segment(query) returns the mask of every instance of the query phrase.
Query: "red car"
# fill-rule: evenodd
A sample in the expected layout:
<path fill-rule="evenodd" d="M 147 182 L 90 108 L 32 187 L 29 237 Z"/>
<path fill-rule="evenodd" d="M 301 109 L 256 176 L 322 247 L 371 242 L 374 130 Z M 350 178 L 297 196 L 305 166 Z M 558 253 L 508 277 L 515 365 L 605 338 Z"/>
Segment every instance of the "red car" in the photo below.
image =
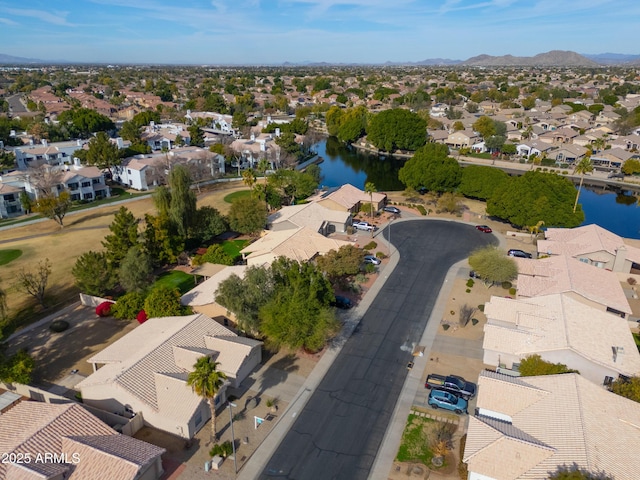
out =
<path fill-rule="evenodd" d="M 492 229 L 489 226 L 485 225 L 477 225 L 475 228 L 485 233 L 492 233 Z"/>

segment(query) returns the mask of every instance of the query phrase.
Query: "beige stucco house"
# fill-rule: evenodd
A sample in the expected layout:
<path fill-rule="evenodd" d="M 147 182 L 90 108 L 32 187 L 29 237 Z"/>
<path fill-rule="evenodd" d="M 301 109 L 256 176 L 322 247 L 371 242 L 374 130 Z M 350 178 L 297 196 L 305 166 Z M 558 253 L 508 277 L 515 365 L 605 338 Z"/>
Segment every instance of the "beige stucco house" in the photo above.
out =
<path fill-rule="evenodd" d="M 191 438 L 210 418 L 209 405 L 186 384 L 187 378 L 198 358 L 208 355 L 220 364 L 218 368 L 227 375 L 227 380 L 215 399 L 216 408 L 222 406 L 226 399 L 228 387 L 236 388 L 261 361 L 262 342 L 240 336 L 204 314 L 195 314 L 190 316 L 152 318 L 87 361 L 94 366 L 94 373 L 75 386 L 82 392 L 83 403 L 100 409 L 125 415 L 134 413 L 143 415 L 145 424 L 184 438 Z"/>
<path fill-rule="evenodd" d="M 621 318 L 593 308 L 572 298 L 567 294 L 555 294 L 519 300 L 494 296 L 486 303 L 484 312 L 487 317 L 487 322 L 484 328 L 484 363 L 517 375 L 518 366 L 521 360 L 529 355 L 538 354 L 547 362 L 561 363 L 580 372 L 583 377 L 599 385 L 607 384 L 621 376 L 629 377 L 640 374 L 640 355 L 626 321 Z"/>
<path fill-rule="evenodd" d="M 564 293 L 577 300 L 598 310 L 604 311 L 625 318 L 632 313 L 631 308 L 616 274 L 610 271 L 592 266 L 566 255 L 559 255 L 536 260 L 514 258 L 518 266 L 517 289 L 517 297 L 521 299 L 553 294 Z"/>
<path fill-rule="evenodd" d="M 10 480 L 83 480 L 107 478 L 125 480 L 156 480 L 164 474 L 161 457 L 165 449 L 118 433 L 79 405 L 75 403 L 55 404 L 30 401 L 22 401 L 0 415 L 0 451 L 3 455 L 3 460 L 0 464 L 0 478 Z M 8 462 L 10 454 L 18 454 L 22 462 Z"/>
<path fill-rule="evenodd" d="M 323 235 L 327 235 L 335 232 L 344 233 L 350 224 L 351 216 L 350 212 L 343 210 L 339 210 L 328 208 L 319 203 L 313 202 L 309 203 L 284 207 L 268 217 L 268 225 L 270 230 L 275 231 L 294 229 L 302 227 L 308 227 Z"/>
<path fill-rule="evenodd" d="M 539 240 L 537 244 L 539 255 L 567 255 L 587 264 L 616 272 L 630 273 L 634 265 L 640 265 L 640 249 L 626 244 L 623 238 L 595 224 L 570 229 L 562 228 L 550 228 L 545 231 L 545 240 Z"/>
<path fill-rule="evenodd" d="M 640 404 L 612 393 L 577 374 L 568 374 L 528 377 L 513 377 L 485 371 L 479 377 L 476 415 L 470 416 L 463 459 L 469 468 L 468 480 L 509 480 L 520 479 L 543 480 L 563 466 L 571 467 L 574 463 L 580 468 L 595 473 L 603 472 L 615 480 L 636 480 L 640 469 L 640 457 L 635 453 L 640 439 Z"/>
<path fill-rule="evenodd" d="M 315 202 L 326 208 L 341 211 L 345 211 L 354 214 L 359 212 L 361 205 L 373 201 L 374 209 L 377 210 L 381 209 L 386 203 L 387 196 L 383 193 L 377 192 L 372 193 L 371 195 L 350 184 L 345 184 L 338 188 L 332 189 L 325 192 L 321 192 L 317 195 L 307 200 Z"/>

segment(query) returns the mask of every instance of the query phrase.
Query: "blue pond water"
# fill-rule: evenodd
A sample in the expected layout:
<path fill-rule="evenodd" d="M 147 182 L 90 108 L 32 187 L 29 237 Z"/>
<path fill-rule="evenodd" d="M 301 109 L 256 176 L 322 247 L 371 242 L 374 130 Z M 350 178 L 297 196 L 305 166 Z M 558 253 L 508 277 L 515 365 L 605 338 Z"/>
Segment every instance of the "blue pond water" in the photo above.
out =
<path fill-rule="evenodd" d="M 319 155 L 324 158 L 324 162 L 319 165 L 322 173 L 322 184 L 330 188 L 348 183 L 362 189 L 367 181 L 373 182 L 379 191 L 403 190 L 405 186 L 398 180 L 397 171 L 403 165 L 403 161 L 391 158 L 380 159 L 376 156 L 359 153 L 355 150 L 347 148 L 334 138 L 330 138 L 317 144 L 316 149 Z M 629 192 L 617 193 L 598 188 L 594 189 L 583 187 L 580 199 L 585 216 L 584 225 L 594 223 L 623 237 L 629 238 L 640 239 L 640 206 L 636 206 L 635 198 Z"/>

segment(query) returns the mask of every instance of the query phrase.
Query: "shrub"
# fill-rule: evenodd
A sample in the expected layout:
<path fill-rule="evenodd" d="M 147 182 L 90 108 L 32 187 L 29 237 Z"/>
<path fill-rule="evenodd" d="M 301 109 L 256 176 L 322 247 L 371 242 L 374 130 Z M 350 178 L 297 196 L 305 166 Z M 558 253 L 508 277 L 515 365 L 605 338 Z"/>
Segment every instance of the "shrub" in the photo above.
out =
<path fill-rule="evenodd" d="M 366 244 L 363 248 L 365 250 L 372 250 L 376 248 L 377 247 L 377 243 L 374 241 L 370 241 L 370 242 Z"/>
<path fill-rule="evenodd" d="M 503 289 L 508 290 L 511 288 L 512 288 L 512 283 L 508 281 L 503 281 L 501 285 Z"/>
<path fill-rule="evenodd" d="M 358 284 L 366 283 L 367 279 L 366 275 L 360 273 L 356 275 L 355 280 Z"/>
<path fill-rule="evenodd" d="M 376 272 L 376 266 L 372 264 L 366 264 L 364 269 L 365 273 L 371 274 Z"/>
<path fill-rule="evenodd" d="M 118 299 L 118 301 L 111 307 L 111 313 L 115 318 L 130 320 L 135 319 L 139 311 L 143 309 L 145 297 L 141 292 L 129 292 Z"/>
<path fill-rule="evenodd" d="M 383 259 L 387 258 L 387 255 L 384 253 L 380 251 L 379 250 L 376 254 L 376 257 L 382 260 Z"/>
<path fill-rule="evenodd" d="M 516 294 L 516 289 L 513 287 L 509 289 L 509 294 L 513 296 Z"/>
<path fill-rule="evenodd" d="M 479 304 L 481 305 L 477 305 L 479 306 L 477 307 L 479 311 L 484 312 L 485 305 L 483 304 Z"/>
<path fill-rule="evenodd" d="M 445 331 L 449 329 L 450 325 L 448 324 L 443 324 L 443 326 L 442 324 L 443 328 Z"/>
<path fill-rule="evenodd" d="M 96 307 L 96 314 L 100 317 L 106 317 L 111 315 L 111 310 L 113 303 L 114 302 L 110 302 L 106 301 L 101 303 Z"/>
<path fill-rule="evenodd" d="M 471 293 L 471 289 L 468 288 L 464 291 L 467 293 Z"/>
<path fill-rule="evenodd" d="M 627 279 L 627 283 L 632 286 L 636 284 L 637 282 L 635 278 L 634 277 L 630 277 Z"/>
<path fill-rule="evenodd" d="M 218 455 L 223 458 L 227 457 L 233 453 L 233 446 L 231 441 L 226 441 L 221 444 L 215 444 L 208 453 L 212 457 Z"/>
<path fill-rule="evenodd" d="M 423 205 L 416 205 L 416 209 L 421 213 L 421 215 L 425 216 L 427 215 L 427 211 Z"/>
<path fill-rule="evenodd" d="M 64 320 L 56 320 L 50 324 L 49 328 L 52 332 L 59 333 L 60 333 L 68 329 L 70 326 L 69 322 L 68 322 Z"/>
<path fill-rule="evenodd" d="M 474 325 L 474 326 L 478 324 L 479 322 L 480 321 L 476 318 L 472 318 L 471 323 L 472 321 L 472 325 Z"/>
<path fill-rule="evenodd" d="M 471 278 L 467 280 L 466 285 L 467 287 L 471 288 L 473 287 L 475 283 L 473 279 L 471 279 Z"/>

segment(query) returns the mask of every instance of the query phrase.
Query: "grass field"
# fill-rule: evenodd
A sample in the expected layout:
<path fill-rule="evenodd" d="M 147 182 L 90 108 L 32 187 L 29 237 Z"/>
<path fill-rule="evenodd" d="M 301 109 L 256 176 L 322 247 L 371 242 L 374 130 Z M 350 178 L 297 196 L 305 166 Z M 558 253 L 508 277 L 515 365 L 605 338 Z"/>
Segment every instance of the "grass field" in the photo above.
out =
<path fill-rule="evenodd" d="M 16 249 L 9 250 L 0 250 L 0 266 L 5 265 L 18 258 L 22 255 L 22 250 Z"/>
<path fill-rule="evenodd" d="M 63 229 L 52 220 L 26 225 L 20 225 L 0 232 L 0 250 L 20 250 L 23 254 L 1 268 L 0 279 L 3 289 L 7 292 L 10 326 L 5 332 L 27 324 L 51 313 L 61 306 L 77 300 L 78 291 L 71 271 L 78 257 L 89 250 L 99 251 L 103 249 L 101 242 L 109 232 L 109 226 L 121 205 L 106 205 L 94 209 L 81 211 L 65 217 L 65 225 Z M 52 265 L 52 270 L 47 287 L 47 303 L 49 307 L 46 311 L 42 311 L 33 298 L 11 287 L 15 283 L 16 275 L 21 269 L 33 270 L 40 260 L 49 259 Z M 247 189 L 239 182 L 218 185 L 198 195 L 198 207 L 209 206 L 216 208 L 223 214 L 228 214 L 230 205 L 223 198 L 231 192 Z M 149 195 L 124 204 L 137 218 L 143 218 L 146 213 L 155 214 L 155 208 Z"/>
<path fill-rule="evenodd" d="M 243 248 L 249 244 L 250 240 L 229 240 L 222 243 L 223 250 L 232 258 L 235 259 L 240 256 L 240 252 Z"/>
<path fill-rule="evenodd" d="M 172 288 L 176 288 L 183 294 L 195 287 L 195 281 L 194 276 L 178 270 L 175 270 L 161 274 L 154 284 L 154 287 L 164 285 Z"/>
<path fill-rule="evenodd" d="M 252 194 L 250 190 L 240 190 L 229 194 L 224 197 L 224 201 L 227 203 L 231 204 L 232 203 L 236 200 L 240 198 L 248 197 Z"/>

